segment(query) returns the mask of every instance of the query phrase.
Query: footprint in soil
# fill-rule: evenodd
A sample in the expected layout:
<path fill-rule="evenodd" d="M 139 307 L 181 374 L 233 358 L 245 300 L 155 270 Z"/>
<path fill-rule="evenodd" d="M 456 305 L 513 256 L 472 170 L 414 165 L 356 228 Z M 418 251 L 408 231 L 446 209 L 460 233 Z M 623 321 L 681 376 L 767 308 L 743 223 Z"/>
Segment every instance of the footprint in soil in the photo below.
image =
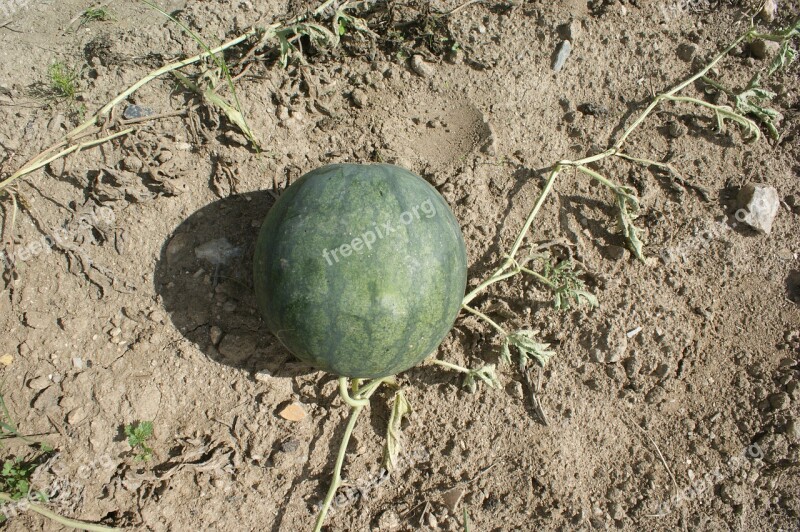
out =
<path fill-rule="evenodd" d="M 181 334 L 196 345 L 212 360 L 237 368 L 255 371 L 265 369 L 274 375 L 293 376 L 311 373 L 311 369 L 299 363 L 270 333 L 260 317 L 252 287 L 252 261 L 257 235 L 262 222 L 275 200 L 267 190 L 228 197 L 204 206 L 181 223 L 164 243 L 155 271 L 154 284 L 174 325 Z"/>

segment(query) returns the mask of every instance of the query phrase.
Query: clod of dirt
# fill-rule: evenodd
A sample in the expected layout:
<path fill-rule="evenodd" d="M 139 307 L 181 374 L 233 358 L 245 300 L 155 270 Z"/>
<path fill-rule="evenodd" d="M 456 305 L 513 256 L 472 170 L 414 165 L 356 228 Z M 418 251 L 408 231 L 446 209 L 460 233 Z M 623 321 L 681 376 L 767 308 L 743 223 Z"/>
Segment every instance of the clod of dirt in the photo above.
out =
<path fill-rule="evenodd" d="M 150 116 L 156 113 L 152 108 L 136 105 L 130 105 L 126 107 L 123 113 L 123 117 L 127 120 L 142 118 Z"/>
<path fill-rule="evenodd" d="M 761 20 L 768 23 L 773 21 L 775 19 L 777 11 L 777 2 L 774 0 L 766 0 L 763 6 L 758 15 Z"/>
<path fill-rule="evenodd" d="M 401 524 L 399 517 L 397 513 L 392 510 L 385 510 L 381 515 L 378 521 L 378 530 L 383 531 L 393 531 L 399 529 Z"/>
<path fill-rule="evenodd" d="M 770 235 L 774 219 L 779 209 L 780 203 L 777 190 L 773 187 L 760 184 L 748 184 L 739 191 L 737 198 L 738 209 L 736 213 L 737 221 L 745 223 L 760 233 Z"/>
<path fill-rule="evenodd" d="M 697 45 L 692 43 L 682 43 L 677 50 L 677 56 L 682 60 L 687 62 L 691 62 L 697 50 Z"/>
<path fill-rule="evenodd" d="M 411 59 L 411 69 L 418 75 L 424 78 L 431 77 L 435 72 L 433 67 L 426 62 L 424 60 L 421 55 L 414 55 Z"/>
<path fill-rule="evenodd" d="M 755 39 L 750 45 L 750 51 L 753 57 L 760 59 L 765 59 L 773 57 L 778 51 L 780 45 L 778 43 L 761 39 Z"/>

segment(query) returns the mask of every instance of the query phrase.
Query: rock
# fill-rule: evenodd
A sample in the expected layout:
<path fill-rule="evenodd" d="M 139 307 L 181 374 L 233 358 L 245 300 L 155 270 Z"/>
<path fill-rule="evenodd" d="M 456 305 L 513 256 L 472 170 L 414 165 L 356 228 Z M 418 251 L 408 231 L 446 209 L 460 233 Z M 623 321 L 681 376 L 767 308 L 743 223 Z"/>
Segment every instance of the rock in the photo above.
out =
<path fill-rule="evenodd" d="M 566 41 L 575 42 L 579 39 L 582 33 L 582 24 L 580 20 L 573 19 L 566 23 L 561 25 L 557 28 L 559 36 Z"/>
<path fill-rule="evenodd" d="M 223 337 L 218 347 L 220 354 L 228 360 L 235 363 L 243 362 L 249 358 L 254 353 L 256 345 L 256 338 L 251 335 L 243 335 L 235 333 L 229 333 Z"/>
<path fill-rule="evenodd" d="M 214 346 L 218 346 L 223 335 L 223 332 L 221 328 L 217 326 L 212 326 L 209 331 L 209 338 L 211 342 Z"/>
<path fill-rule="evenodd" d="M 130 105 L 125 108 L 123 115 L 123 118 L 127 120 L 142 118 L 154 115 L 155 111 L 151 108 L 143 106 L 135 105 Z"/>
<path fill-rule="evenodd" d="M 44 376 L 39 376 L 30 380 L 27 385 L 31 389 L 35 391 L 40 391 L 44 390 L 50 386 L 52 382 L 48 377 Z"/>
<path fill-rule="evenodd" d="M 735 214 L 736 220 L 744 223 L 763 234 L 770 234 L 774 219 L 778 212 L 780 205 L 777 189 L 761 184 L 746 184 L 739 192 L 737 198 L 738 209 Z"/>
<path fill-rule="evenodd" d="M 305 409 L 301 403 L 295 401 L 291 403 L 285 407 L 279 412 L 279 416 L 289 421 L 298 422 L 303 420 L 307 415 Z"/>
<path fill-rule="evenodd" d="M 418 75 L 424 78 L 431 77 L 435 72 L 434 68 L 423 59 L 422 56 L 417 54 L 411 58 L 411 69 Z"/>
<path fill-rule="evenodd" d="M 83 407 L 78 407 L 70 412 L 67 416 L 67 423 L 71 425 L 76 425 L 84 421 L 87 417 L 87 413 Z"/>
<path fill-rule="evenodd" d="M 227 264 L 233 258 L 241 254 L 241 249 L 232 245 L 224 236 L 207 242 L 195 248 L 195 254 L 198 259 L 204 260 L 215 266 L 219 266 Z"/>
<path fill-rule="evenodd" d="M 179 260 L 192 240 L 192 236 L 188 233 L 177 233 L 172 237 L 167 245 L 165 252 L 166 259 L 168 264 L 173 264 Z"/>
<path fill-rule="evenodd" d="M 457 65 L 462 63 L 464 59 L 464 52 L 459 48 L 454 50 L 450 50 L 447 54 L 445 58 L 448 63 L 452 64 Z"/>
<path fill-rule="evenodd" d="M 508 394 L 517 399 L 523 399 L 524 395 L 522 383 L 518 381 L 514 381 L 508 385 L 507 388 Z"/>
<path fill-rule="evenodd" d="M 84 362 L 82 358 L 78 357 L 73 357 L 72 359 L 72 363 L 74 368 L 80 370 L 84 368 Z"/>
<path fill-rule="evenodd" d="M 381 515 L 378 520 L 378 529 L 381 531 L 392 531 L 396 530 L 400 528 L 401 524 L 399 516 L 395 511 L 391 510 L 385 510 Z"/>
<path fill-rule="evenodd" d="M 572 43 L 568 40 L 563 40 L 559 45 L 556 51 L 555 58 L 552 64 L 552 70 L 557 73 L 561 71 L 568 58 L 571 53 L 572 49 Z"/>
<path fill-rule="evenodd" d="M 773 57 L 778 51 L 780 46 L 777 42 L 760 39 L 755 39 L 750 45 L 750 51 L 753 57 L 760 59 L 767 59 Z"/>
<path fill-rule="evenodd" d="M 8 366 L 12 363 L 14 358 L 13 355 L 9 354 L 5 354 L 1 356 L 0 357 L 0 365 L 4 366 Z"/>
<path fill-rule="evenodd" d="M 57 404 L 60 396 L 60 390 L 58 386 L 49 386 L 38 395 L 32 404 L 33 408 L 40 411 L 46 411 L 57 408 Z"/>
<path fill-rule="evenodd" d="M 622 246 L 610 245 L 606 247 L 606 254 L 611 260 L 618 261 L 624 260 L 628 254 L 628 250 Z"/>
<path fill-rule="evenodd" d="M 684 43 L 678 46 L 677 53 L 678 57 L 682 60 L 686 62 L 691 62 L 697 50 L 697 45 L 692 43 Z"/>
<path fill-rule="evenodd" d="M 445 492 L 442 496 L 443 501 L 451 513 L 451 514 L 455 515 L 458 505 L 462 498 L 465 492 L 464 488 L 459 487 L 455 487 Z"/>
<path fill-rule="evenodd" d="M 361 89 L 355 89 L 351 94 L 351 98 L 353 103 L 356 107 L 361 108 L 365 107 L 366 103 L 366 93 Z"/>
<path fill-rule="evenodd" d="M 157 159 L 162 164 L 167 162 L 173 159 L 174 156 L 172 152 L 168 150 L 164 150 L 158 154 Z"/>
<path fill-rule="evenodd" d="M 671 138 L 680 138 L 686 133 L 687 129 L 684 125 L 679 122 L 675 120 L 673 120 L 668 123 L 668 127 L 667 129 L 668 133 Z"/>
<path fill-rule="evenodd" d="M 771 22 L 775 19 L 777 11 L 777 2 L 774 0 L 766 0 L 759 13 L 758 16 L 762 21 L 767 22 Z"/>
<path fill-rule="evenodd" d="M 771 394 L 768 398 L 769 402 L 773 410 L 781 410 L 788 407 L 791 401 L 789 395 L 783 392 Z"/>

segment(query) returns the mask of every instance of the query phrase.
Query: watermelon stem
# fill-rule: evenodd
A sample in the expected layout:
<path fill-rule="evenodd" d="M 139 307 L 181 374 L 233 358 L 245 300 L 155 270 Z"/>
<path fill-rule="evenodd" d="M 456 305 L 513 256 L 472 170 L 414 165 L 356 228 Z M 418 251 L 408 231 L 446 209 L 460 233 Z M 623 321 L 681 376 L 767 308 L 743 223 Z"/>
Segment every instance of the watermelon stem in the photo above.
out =
<path fill-rule="evenodd" d="M 461 306 L 467 311 L 477 316 L 485 321 L 501 334 L 503 336 L 507 335 L 506 331 L 499 325 L 487 316 L 481 312 L 465 304 Z"/>
<path fill-rule="evenodd" d="M 315 524 L 314 532 L 320 531 L 338 489 L 342 484 L 341 473 L 346 452 L 354 427 L 361 412 L 370 402 L 370 398 L 381 385 L 385 383 L 396 386 L 396 382 L 393 376 L 373 379 L 363 386 L 360 385 L 361 379 L 353 379 L 353 392 L 352 397 L 348 389 L 348 378 L 344 377 L 339 377 L 339 390 L 341 398 L 350 408 L 350 416 L 338 452 L 331 484 L 324 500 Z"/>

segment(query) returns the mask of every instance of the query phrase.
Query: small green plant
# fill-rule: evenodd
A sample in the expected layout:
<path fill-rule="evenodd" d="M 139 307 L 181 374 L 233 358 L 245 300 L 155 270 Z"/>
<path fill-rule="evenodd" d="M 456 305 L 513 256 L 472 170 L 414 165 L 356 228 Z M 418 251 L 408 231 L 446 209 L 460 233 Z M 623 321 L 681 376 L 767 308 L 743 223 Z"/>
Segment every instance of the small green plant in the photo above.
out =
<path fill-rule="evenodd" d="M 106 6 L 99 6 L 101 7 L 89 8 L 85 11 L 81 17 L 83 25 L 84 24 L 91 22 L 114 20 L 108 7 Z"/>
<path fill-rule="evenodd" d="M 21 457 L 17 456 L 4 461 L 2 469 L 0 472 L 0 491 L 4 492 L 10 495 L 12 499 L 18 500 L 29 495 L 31 488 L 31 477 L 39 464 L 37 459 L 25 460 Z M 35 497 L 43 501 L 47 500 L 45 494 L 41 492 L 37 492 Z"/>
<path fill-rule="evenodd" d="M 50 98 L 57 99 L 74 100 L 78 92 L 77 82 L 80 75 L 79 69 L 69 66 L 64 62 L 58 61 L 50 65 L 47 72 L 48 84 L 48 89 L 46 93 Z"/>
<path fill-rule="evenodd" d="M 135 454 L 135 460 L 140 461 L 147 461 L 151 459 L 153 454 L 153 449 L 148 446 L 146 442 L 153 436 L 153 424 L 149 421 L 139 421 L 141 422 L 129 424 L 125 426 L 124 431 L 128 442 Z"/>

